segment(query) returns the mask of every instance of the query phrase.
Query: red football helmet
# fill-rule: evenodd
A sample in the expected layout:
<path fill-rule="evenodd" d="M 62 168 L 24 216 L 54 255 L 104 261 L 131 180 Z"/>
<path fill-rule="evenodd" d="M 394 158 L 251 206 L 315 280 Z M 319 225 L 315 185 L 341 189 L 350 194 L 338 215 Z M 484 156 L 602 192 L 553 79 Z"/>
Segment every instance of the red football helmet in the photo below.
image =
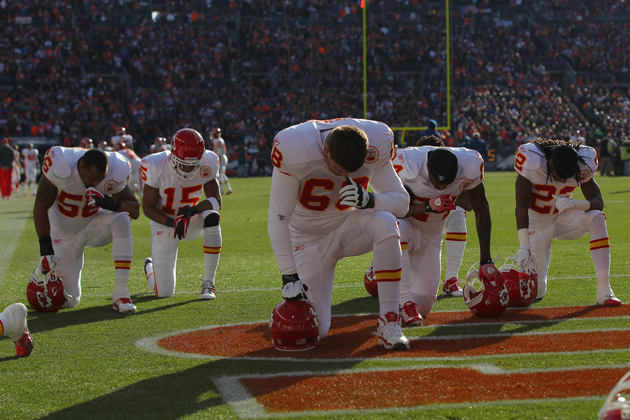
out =
<path fill-rule="evenodd" d="M 504 283 L 508 291 L 510 300 L 509 307 L 528 307 L 537 296 L 538 288 L 538 280 L 536 271 L 531 264 L 522 271 L 514 261 L 514 257 L 512 256 L 507 258 L 503 266 L 499 269 L 504 279 Z"/>
<path fill-rule="evenodd" d="M 118 142 L 116 146 L 115 151 L 119 151 L 125 149 L 129 148 L 128 147 L 127 143 L 123 141 L 119 142 Z"/>
<path fill-rule="evenodd" d="M 630 419 L 630 371 L 625 374 L 611 391 L 598 414 L 598 418 L 601 420 L 621 420 Z"/>
<path fill-rule="evenodd" d="M 90 138 L 82 138 L 80 141 L 80 147 L 86 149 L 90 149 L 94 148 L 93 140 Z"/>
<path fill-rule="evenodd" d="M 210 132 L 213 139 L 217 138 L 221 136 L 221 129 L 217 127 L 213 127 Z"/>
<path fill-rule="evenodd" d="M 319 341 L 319 329 L 320 323 L 315 310 L 311 304 L 306 301 L 287 301 L 285 300 L 277 305 L 274 309 L 269 324 L 273 344 L 276 349 L 286 351 L 294 351 L 310 349 L 316 346 Z"/>
<path fill-rule="evenodd" d="M 116 130 L 116 134 L 117 136 L 121 136 L 126 134 L 126 128 L 124 127 L 118 127 Z"/>
<path fill-rule="evenodd" d="M 30 276 L 26 291 L 27 299 L 31 307 L 40 312 L 57 312 L 63 305 L 67 301 L 72 297 L 64 291 L 62 280 L 53 272 L 48 273 L 36 278 L 35 272 Z"/>
<path fill-rule="evenodd" d="M 108 142 L 104 140 L 98 143 L 98 149 L 105 151 L 109 146 Z"/>
<path fill-rule="evenodd" d="M 508 307 L 509 299 L 508 291 L 503 283 L 497 284 L 497 282 L 488 280 L 477 268 L 476 270 L 476 264 L 472 266 L 467 275 L 467 280 L 468 284 L 463 288 L 463 296 L 466 304 L 474 314 L 480 317 L 497 317 L 503 314 Z M 474 285 L 475 282 L 479 282 L 483 285 L 477 290 Z"/>
<path fill-rule="evenodd" d="M 203 162 L 205 150 L 205 143 L 200 133 L 193 129 L 188 128 L 184 128 L 175 133 L 171 141 L 171 165 L 176 175 L 183 179 L 192 179 L 196 174 L 200 168 Z M 184 168 L 191 168 L 187 171 L 184 171 Z"/>
<path fill-rule="evenodd" d="M 378 285 L 376 276 L 373 268 L 373 264 L 370 265 L 364 276 L 364 285 L 367 292 L 372 296 L 378 296 Z"/>

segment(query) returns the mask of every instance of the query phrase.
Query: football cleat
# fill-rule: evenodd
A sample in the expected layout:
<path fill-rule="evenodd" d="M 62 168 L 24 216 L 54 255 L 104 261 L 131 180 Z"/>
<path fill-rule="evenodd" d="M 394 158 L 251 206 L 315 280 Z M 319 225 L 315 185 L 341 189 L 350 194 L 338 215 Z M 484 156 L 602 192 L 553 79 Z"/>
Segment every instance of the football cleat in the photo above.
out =
<path fill-rule="evenodd" d="M 454 297 L 463 297 L 463 291 L 459 284 L 457 277 L 454 277 L 447 280 L 444 280 L 442 290 L 442 296 L 447 297 L 451 296 Z"/>
<path fill-rule="evenodd" d="M 603 299 L 598 299 L 597 302 L 598 305 L 603 305 L 607 307 L 617 307 L 621 306 L 622 302 L 611 292 L 610 294 L 605 295 Z"/>
<path fill-rule="evenodd" d="M 8 316 L 11 329 L 6 331 L 6 335 L 10 337 L 14 341 L 16 348 L 17 357 L 25 357 L 30 355 L 33 349 L 34 345 L 33 339 L 28 329 L 27 322 L 27 310 L 25 305 L 21 303 L 16 303 L 8 306 L 4 311 Z"/>
<path fill-rule="evenodd" d="M 202 282 L 200 300 L 214 300 L 216 297 L 216 290 L 215 285 L 213 280 L 206 280 L 200 279 Z"/>
<path fill-rule="evenodd" d="M 618 382 L 608 395 L 606 400 L 598 414 L 598 418 L 601 420 L 621 420 L 630 419 L 630 370 Z"/>
<path fill-rule="evenodd" d="M 113 309 L 121 313 L 132 313 L 137 311 L 137 307 L 131 302 L 130 298 L 123 298 L 125 297 L 118 299 L 113 305 Z"/>
<path fill-rule="evenodd" d="M 405 350 L 410 348 L 410 343 L 402 331 L 401 322 L 401 318 L 396 312 L 388 312 L 383 317 L 379 317 L 377 326 L 378 344 L 389 350 Z"/>
<path fill-rule="evenodd" d="M 402 306 L 402 310 L 401 314 L 403 327 L 415 326 L 419 326 L 423 324 L 424 319 L 419 312 L 422 308 L 413 301 L 407 301 Z"/>

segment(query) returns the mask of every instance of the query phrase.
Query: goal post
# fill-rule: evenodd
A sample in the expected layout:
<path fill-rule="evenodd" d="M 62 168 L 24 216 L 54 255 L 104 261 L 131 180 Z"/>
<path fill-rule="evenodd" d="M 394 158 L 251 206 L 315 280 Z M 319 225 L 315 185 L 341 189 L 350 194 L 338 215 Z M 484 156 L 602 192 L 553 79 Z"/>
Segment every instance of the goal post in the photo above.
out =
<path fill-rule="evenodd" d="M 447 112 L 446 125 L 436 127 L 437 130 L 451 130 L 451 97 L 450 86 L 451 82 L 450 59 L 450 11 L 449 0 L 445 0 L 445 16 L 446 56 L 446 110 Z M 367 119 L 368 106 L 367 105 L 367 16 L 367 9 L 369 1 L 361 0 L 361 5 L 363 17 L 363 109 L 363 117 Z M 428 127 L 424 126 L 419 127 L 389 127 L 394 131 L 401 131 L 401 143 L 404 143 L 404 139 L 406 131 L 425 131 Z"/>

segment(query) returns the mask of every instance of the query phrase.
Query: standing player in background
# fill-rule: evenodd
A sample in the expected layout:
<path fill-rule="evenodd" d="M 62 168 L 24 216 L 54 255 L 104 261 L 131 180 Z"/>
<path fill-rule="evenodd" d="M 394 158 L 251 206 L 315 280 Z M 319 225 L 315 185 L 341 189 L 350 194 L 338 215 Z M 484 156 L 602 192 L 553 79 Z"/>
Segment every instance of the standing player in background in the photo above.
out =
<path fill-rule="evenodd" d="M 96 149 L 68 148 L 55 146 L 48 150 L 42 165 L 43 174 L 38 187 L 33 213 L 36 233 L 39 239 L 41 259 L 36 269 L 36 277 L 54 271 L 62 280 L 65 291 L 72 296 L 62 307 L 74 307 L 79 303 L 81 296 L 81 277 L 84 260 L 83 254 L 86 247 L 101 247 L 112 243 L 112 253 L 115 269 L 115 285 L 112 295 L 114 311 L 123 312 L 136 312 L 136 306 L 132 304 L 128 287 L 130 266 L 133 253 L 133 240 L 131 232 L 131 219 L 139 218 L 139 202 L 126 184 L 131 169 L 126 159 L 117 153 L 109 153 Z"/>
<path fill-rule="evenodd" d="M 124 142 L 128 145 L 133 145 L 133 137 L 127 133 L 125 127 L 120 127 L 116 129 L 116 135 L 111 137 L 109 144 L 115 152 L 117 150 L 120 148 L 120 143 Z"/>
<path fill-rule="evenodd" d="M 176 268 L 179 243 L 183 240 L 192 241 L 203 238 L 203 245 L 205 272 L 202 281 L 200 300 L 216 299 L 215 276 L 218 265 L 222 243 L 221 230 L 219 224 L 220 218 L 221 196 L 217 179 L 219 167 L 219 159 L 213 152 L 205 150 L 204 140 L 196 130 L 185 128 L 175 133 L 171 141 L 171 150 L 145 156 L 142 161 L 141 176 L 144 183 L 143 201 L 142 205 L 144 214 L 151 220 L 151 257 L 145 260 L 145 271 L 149 287 L 157 297 L 169 297 L 174 295 L 176 284 Z M 201 200 L 203 193 L 208 199 Z"/>
<path fill-rule="evenodd" d="M 29 184 L 31 188 L 32 195 L 36 195 L 36 181 L 39 170 L 39 151 L 35 149 L 33 143 L 30 143 L 27 148 L 23 148 L 22 152 L 25 174 L 24 191 L 24 195 L 27 195 Z"/>
<path fill-rule="evenodd" d="M 20 183 L 21 183 L 22 165 L 20 157 L 19 147 L 15 144 L 13 147 L 14 158 L 13 165 L 13 183 L 12 188 L 13 192 L 19 191 Z"/>
<path fill-rule="evenodd" d="M 34 344 L 33 339 L 27 327 L 27 309 L 25 305 L 21 303 L 14 303 L 5 308 L 0 315 L 0 336 L 7 336 L 12 339 L 16 347 L 16 352 L 18 357 L 22 357 L 29 356 L 33 350 Z"/>
<path fill-rule="evenodd" d="M 597 282 L 596 304 L 612 307 L 621 306 L 621 301 L 615 297 L 609 282 L 610 270 L 610 247 L 605 216 L 603 212 L 604 203 L 600 188 L 593 177 L 598 167 L 596 151 L 591 147 L 568 141 L 538 138 L 534 141 L 521 146 L 516 150 L 514 166 L 518 176 L 515 184 L 516 196 L 516 214 L 518 234 L 520 245 L 515 261 L 523 269 L 533 257 L 538 277 L 538 292 L 537 299 L 543 299 L 547 290 L 547 276 L 550 260 L 553 239 L 568 240 L 579 239 L 590 233 L 590 251 L 595 267 Z M 586 200 L 576 200 L 571 197 L 578 185 Z"/>
<path fill-rule="evenodd" d="M 132 191 L 142 197 L 142 184 L 140 176 L 141 160 L 133 150 L 132 151 L 131 145 L 124 142 L 120 142 L 116 151 L 126 158 L 129 162 L 131 167 L 131 172 L 129 180 L 129 184 Z"/>
<path fill-rule="evenodd" d="M 233 193 L 230 185 L 229 180 L 226 174 L 228 162 L 228 157 L 227 155 L 225 142 L 221 136 L 221 132 L 220 128 L 215 127 L 210 132 L 212 140 L 214 153 L 219 157 L 220 163 L 219 181 L 221 194 L 223 195 L 225 191 L 226 195 Z"/>
<path fill-rule="evenodd" d="M 283 130 L 276 135 L 272 155 L 273 170 L 268 220 L 268 233 L 275 256 L 281 272 L 283 284 L 282 295 L 287 300 L 311 300 L 320 321 L 319 336 L 323 339 L 328 333 L 331 321 L 331 304 L 335 267 L 340 258 L 361 255 L 373 250 L 375 272 L 378 282 L 378 293 L 380 308 L 377 329 L 379 344 L 388 349 L 400 350 L 409 348 L 409 341 L 402 332 L 399 314 L 400 278 L 402 267 L 400 243 L 396 217 L 403 217 L 408 210 L 409 198 L 394 170 L 390 159 L 393 152 L 393 132 L 383 123 L 360 119 L 342 118 L 334 120 L 305 122 Z M 372 186 L 374 193 L 367 193 L 368 183 Z"/>
<path fill-rule="evenodd" d="M 83 138 L 80 140 L 79 147 L 82 148 L 83 148 L 87 150 L 94 148 L 94 144 L 92 139 L 90 138 Z"/>
<path fill-rule="evenodd" d="M 13 185 L 13 169 L 14 155 L 12 147 L 9 144 L 9 138 L 2 139 L 2 144 L 0 147 L 0 191 L 3 199 L 10 199 Z"/>
<path fill-rule="evenodd" d="M 461 148 L 455 148 L 425 146 L 404 148 L 398 151 L 393 163 L 402 181 L 415 196 L 404 219 L 400 220 L 401 244 L 403 251 L 403 286 L 409 284 L 409 290 L 403 290 L 401 301 L 411 299 L 422 308 L 418 310 L 424 319 L 433 309 L 440 283 L 442 242 L 447 218 L 456 207 L 454 203 L 460 195 L 466 194 L 475 216 L 480 249 L 480 270 L 486 278 L 495 281 L 502 281 L 501 275 L 494 265 L 490 253 L 491 219 L 483 181 L 484 173 L 483 160 L 477 151 Z M 455 283 L 447 284 L 454 291 L 459 291 L 459 286 Z M 440 139 L 433 140 L 440 144 Z M 420 144 L 428 144 L 427 140 Z"/>

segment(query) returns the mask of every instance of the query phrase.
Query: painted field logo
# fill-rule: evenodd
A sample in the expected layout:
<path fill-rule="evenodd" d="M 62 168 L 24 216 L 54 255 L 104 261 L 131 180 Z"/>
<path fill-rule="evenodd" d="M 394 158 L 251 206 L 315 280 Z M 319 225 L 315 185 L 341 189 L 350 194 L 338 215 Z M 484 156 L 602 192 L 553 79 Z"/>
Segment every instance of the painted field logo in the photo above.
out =
<path fill-rule="evenodd" d="M 375 330 L 376 315 L 333 316 L 330 334 L 312 350 L 286 353 L 273 348 L 268 322 L 208 327 L 138 341 L 137 347 L 163 355 L 212 359 L 223 358 L 251 360 L 290 360 L 296 363 L 323 362 L 322 369 L 313 370 L 311 363 L 302 371 L 261 374 L 256 372 L 211 378 L 222 397 L 241 418 L 278 416 L 315 413 L 319 414 L 394 409 L 433 407 L 437 405 L 464 406 L 471 404 L 499 405 L 512 400 L 526 400 L 529 404 L 556 399 L 594 399 L 607 394 L 630 365 L 574 366 L 552 368 L 534 366 L 517 371 L 513 363 L 501 364 L 507 360 L 515 361 L 526 358 L 558 360 L 568 355 L 606 352 L 612 360 L 621 359 L 630 349 L 630 329 L 622 328 L 630 314 L 630 304 L 615 308 L 592 306 L 543 308 L 510 308 L 499 318 L 478 318 L 470 312 L 433 312 L 421 327 L 404 329 L 411 342 L 411 350 L 399 352 L 386 351 L 378 345 Z M 353 365 L 369 359 L 379 359 L 388 366 L 369 368 Z M 376 389 L 388 389 L 388 398 L 373 398 Z M 295 399 L 296 395 L 317 397 Z"/>

